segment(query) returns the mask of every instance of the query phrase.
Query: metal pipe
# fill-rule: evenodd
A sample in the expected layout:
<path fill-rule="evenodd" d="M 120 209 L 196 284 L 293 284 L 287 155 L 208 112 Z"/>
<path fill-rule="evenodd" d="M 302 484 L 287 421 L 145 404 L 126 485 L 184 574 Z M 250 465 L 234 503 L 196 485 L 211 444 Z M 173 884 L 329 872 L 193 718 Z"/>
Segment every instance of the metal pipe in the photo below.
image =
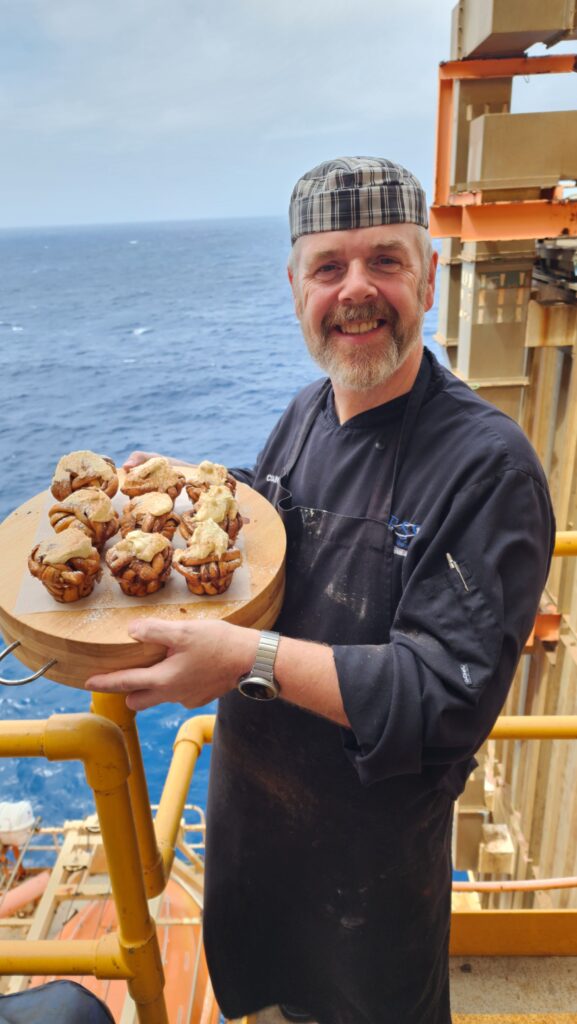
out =
<path fill-rule="evenodd" d="M 164 889 L 167 879 L 161 854 L 158 847 L 150 805 L 149 795 L 136 723 L 136 713 L 127 707 L 124 697 L 118 694 L 101 694 L 96 692 L 92 694 L 91 711 L 112 721 L 122 730 L 128 753 L 130 764 L 130 772 L 128 783 L 146 890 L 149 899 L 161 893 Z"/>
<path fill-rule="evenodd" d="M 577 888 L 577 877 L 556 878 L 524 880 L 490 881 L 475 882 L 456 881 L 452 882 L 452 891 L 457 892 L 521 892 L 571 888 Z"/>
<path fill-rule="evenodd" d="M 26 940 L 18 943 L 13 940 L 0 940 L 0 975 L 90 975 L 99 978 L 128 979 L 132 976 L 123 959 L 117 936 L 106 936 L 104 940 Z"/>
<path fill-rule="evenodd" d="M 196 763 L 204 745 L 212 741 L 215 719 L 213 715 L 199 715 L 187 720 L 180 728 L 173 747 L 174 753 L 165 783 L 155 819 L 155 827 L 158 844 L 163 859 L 166 875 L 170 872 L 184 808 L 187 798 L 192 776 Z"/>
<path fill-rule="evenodd" d="M 577 531 L 557 531 L 554 550 L 554 556 L 573 556 L 577 555 Z"/>
<path fill-rule="evenodd" d="M 492 739 L 577 739 L 577 716 L 547 715 L 540 716 L 501 716 L 495 724 L 490 734 Z"/>

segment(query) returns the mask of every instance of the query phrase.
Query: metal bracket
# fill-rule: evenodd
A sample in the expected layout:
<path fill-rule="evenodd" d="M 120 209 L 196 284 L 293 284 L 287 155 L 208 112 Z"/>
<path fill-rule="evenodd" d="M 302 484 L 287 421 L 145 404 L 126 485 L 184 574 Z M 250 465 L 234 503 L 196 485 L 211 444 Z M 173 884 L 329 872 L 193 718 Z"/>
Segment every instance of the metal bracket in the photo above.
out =
<path fill-rule="evenodd" d="M 7 686 L 20 686 L 25 685 L 39 678 L 49 668 L 56 663 L 57 659 L 51 659 L 35 673 L 20 680 L 12 680 L 6 679 L 0 676 L 0 684 Z M 6 648 L 0 654 L 0 661 L 4 659 L 8 654 L 21 645 L 21 641 L 15 641 Z"/>

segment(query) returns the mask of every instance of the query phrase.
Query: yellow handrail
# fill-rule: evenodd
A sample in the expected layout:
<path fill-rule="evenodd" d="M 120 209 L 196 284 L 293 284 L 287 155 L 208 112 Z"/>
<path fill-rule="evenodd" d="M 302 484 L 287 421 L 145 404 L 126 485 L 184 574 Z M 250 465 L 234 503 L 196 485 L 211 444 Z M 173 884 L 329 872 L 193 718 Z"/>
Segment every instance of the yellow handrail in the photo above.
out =
<path fill-rule="evenodd" d="M 99 714 L 113 722 L 122 730 L 130 763 L 130 772 L 128 783 L 146 891 L 149 899 L 158 895 L 164 890 L 168 876 L 165 872 L 164 866 L 157 842 L 150 805 L 148 790 L 136 724 L 136 713 L 127 707 L 124 697 L 117 694 L 103 694 L 95 692 L 92 696 L 91 709 L 95 714 Z"/>
<path fill-rule="evenodd" d="M 185 721 L 179 730 L 173 747 L 174 753 L 159 804 L 155 820 L 156 835 L 163 862 L 166 875 L 170 873 L 182 816 L 194 769 L 204 744 L 212 741 L 215 719 L 214 715 L 200 715 Z"/>
<path fill-rule="evenodd" d="M 54 716 L 44 721 L 0 722 L 0 756 L 32 757 L 44 756 L 51 760 L 79 759 L 84 763 L 87 780 L 93 789 L 118 917 L 118 932 L 96 940 L 40 940 L 29 942 L 0 941 L 0 975 L 19 974 L 93 975 L 100 978 L 125 978 L 141 1024 L 169 1024 L 163 992 L 164 980 L 155 927 L 148 912 L 147 899 L 152 879 L 163 888 L 170 872 L 193 771 L 204 745 L 212 740 L 215 718 L 204 714 L 189 719 L 181 726 L 174 744 L 174 753 L 153 825 L 150 814 L 147 789 L 133 713 L 126 710 L 122 697 L 111 700 L 95 693 L 92 711 L 101 710 L 104 714 Z M 495 739 L 577 739 L 577 716 L 501 716 L 490 734 Z M 147 885 L 141 861 L 149 865 Z M 123 822 L 122 837 L 118 835 L 118 820 Z"/>
<path fill-rule="evenodd" d="M 543 715 L 541 716 L 502 716 L 498 718 L 490 734 L 492 739 L 577 739 L 577 716 Z"/>
<path fill-rule="evenodd" d="M 88 783 L 93 790 L 106 856 L 118 921 L 118 933 L 96 943 L 81 943 L 57 940 L 39 940 L 31 944 L 0 940 L 0 974 L 70 973 L 75 974 L 91 973 L 99 977 L 125 977 L 136 1007 L 140 1024 L 169 1024 L 163 992 L 164 978 L 155 925 L 149 914 L 137 836 L 128 785 L 130 766 L 122 731 L 114 722 L 94 714 L 74 715 L 55 715 L 44 721 L 0 721 L 0 756 L 35 757 L 44 756 L 49 760 L 79 760 L 83 762 Z M 118 834 L 118 821 L 122 822 L 122 838 Z"/>
<path fill-rule="evenodd" d="M 577 531 L 557 531 L 554 549 L 554 556 L 573 556 L 577 555 Z"/>

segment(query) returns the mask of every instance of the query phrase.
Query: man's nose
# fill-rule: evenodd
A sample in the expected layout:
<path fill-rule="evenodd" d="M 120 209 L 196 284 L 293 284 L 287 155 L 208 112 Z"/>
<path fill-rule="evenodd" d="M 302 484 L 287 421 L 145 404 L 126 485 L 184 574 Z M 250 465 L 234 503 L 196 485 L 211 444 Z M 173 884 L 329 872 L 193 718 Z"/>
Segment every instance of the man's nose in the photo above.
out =
<path fill-rule="evenodd" d="M 339 292 L 339 301 L 346 302 L 358 303 L 372 299 L 377 295 L 377 291 L 376 287 L 371 279 L 370 274 L 363 262 L 359 260 L 354 260 L 349 264 Z"/>

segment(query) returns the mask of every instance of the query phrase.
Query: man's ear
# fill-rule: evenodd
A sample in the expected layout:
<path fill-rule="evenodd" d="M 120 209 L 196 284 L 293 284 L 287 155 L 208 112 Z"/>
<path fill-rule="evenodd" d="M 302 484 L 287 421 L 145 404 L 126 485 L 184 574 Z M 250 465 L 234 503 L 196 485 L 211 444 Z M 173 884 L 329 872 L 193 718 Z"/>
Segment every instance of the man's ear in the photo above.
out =
<path fill-rule="evenodd" d="M 298 296 L 297 287 L 295 280 L 294 270 L 290 264 L 287 267 L 287 273 L 293 296 L 293 302 L 296 316 L 300 320 L 300 301 Z"/>
<path fill-rule="evenodd" d="M 424 300 L 424 308 L 426 312 L 431 309 L 434 303 L 435 287 L 435 280 L 438 261 L 438 253 L 435 251 L 432 252 L 427 277 L 427 283 Z"/>

